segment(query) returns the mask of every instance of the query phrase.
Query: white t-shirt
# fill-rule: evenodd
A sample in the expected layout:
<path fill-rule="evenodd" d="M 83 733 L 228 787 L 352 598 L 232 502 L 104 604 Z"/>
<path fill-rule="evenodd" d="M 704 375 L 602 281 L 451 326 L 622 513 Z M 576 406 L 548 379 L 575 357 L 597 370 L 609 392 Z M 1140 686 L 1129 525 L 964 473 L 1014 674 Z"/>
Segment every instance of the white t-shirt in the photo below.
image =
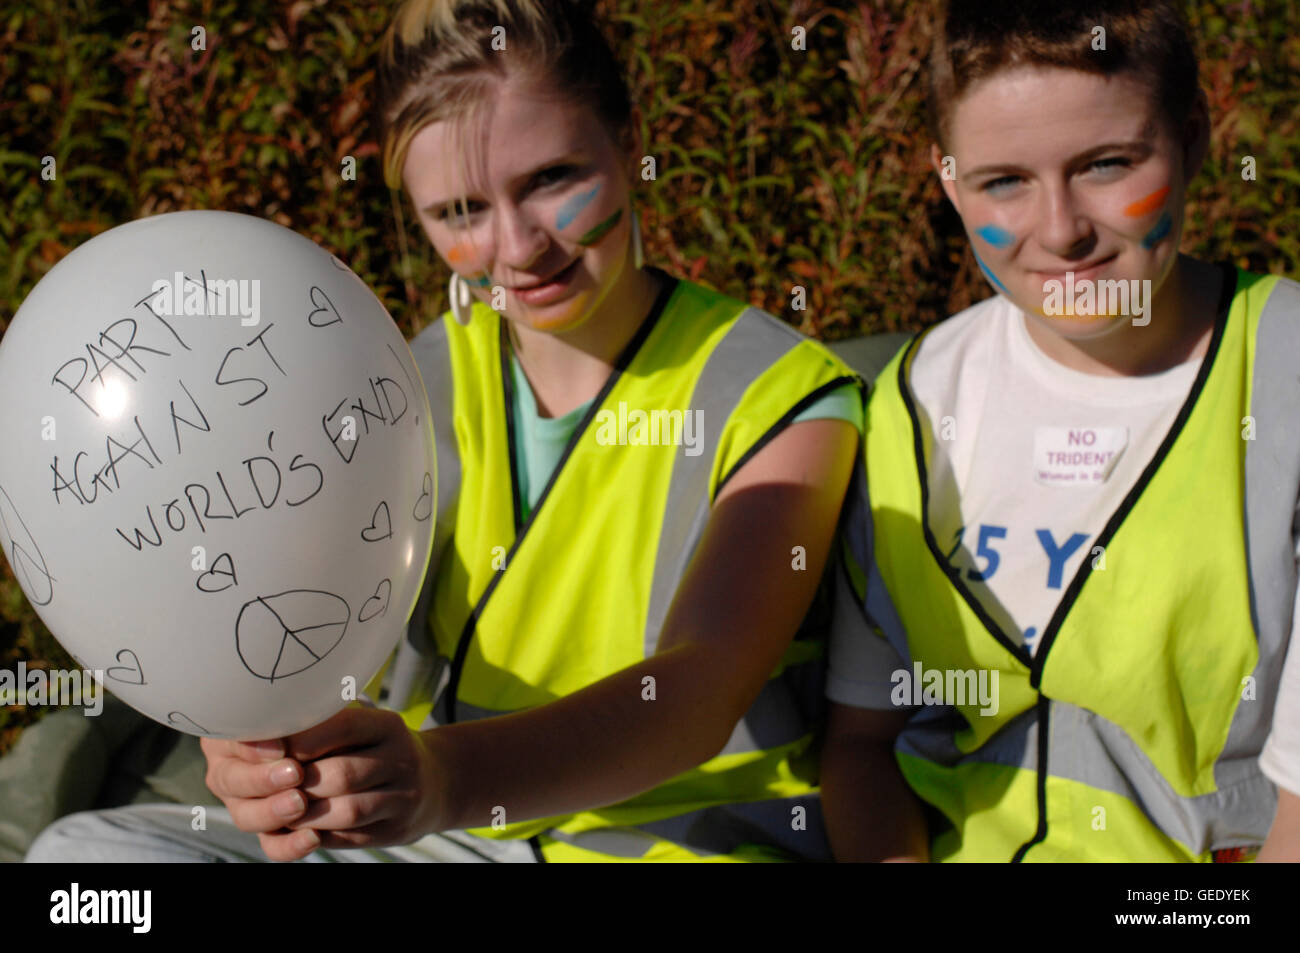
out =
<path fill-rule="evenodd" d="M 921 422 L 934 436 L 930 470 L 930 523 L 939 547 L 959 569 L 968 588 L 1007 634 L 1020 637 L 1033 653 L 1067 586 L 1085 559 L 1105 559 L 1095 540 L 1150 461 L 1184 403 L 1201 364 L 1199 357 L 1155 375 L 1139 377 L 1098 376 L 1069 369 L 1044 354 L 1026 333 L 1024 313 L 1000 294 L 965 310 L 929 332 L 912 367 L 911 381 Z M 1261 768 L 1272 781 L 1300 794 L 1300 651 L 1290 651 L 1280 687 L 1273 728 L 1261 758 Z M 828 694 L 834 701 L 878 707 L 853 688 L 853 648 L 833 644 Z M 1291 531 L 1300 561 L 1300 513 L 1298 509 Z"/>
<path fill-rule="evenodd" d="M 939 546 L 960 569 L 967 585 L 1006 633 L 1020 633 L 1032 652 L 1070 581 L 1084 559 L 1102 559 L 1092 544 L 1154 454 L 1186 399 L 1199 367 L 1199 358 L 1148 377 L 1103 377 L 1072 370 L 1045 356 L 1029 337 L 1019 308 L 997 295 L 952 318 L 927 334 L 911 378 L 923 421 L 935 436 L 930 478 L 930 522 Z"/>

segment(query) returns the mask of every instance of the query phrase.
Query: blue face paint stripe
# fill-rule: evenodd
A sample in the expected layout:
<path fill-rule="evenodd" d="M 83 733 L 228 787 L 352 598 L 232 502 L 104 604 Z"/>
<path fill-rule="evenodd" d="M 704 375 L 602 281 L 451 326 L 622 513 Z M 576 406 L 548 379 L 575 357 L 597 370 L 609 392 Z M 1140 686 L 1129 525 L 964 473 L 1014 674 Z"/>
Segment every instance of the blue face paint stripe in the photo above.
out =
<path fill-rule="evenodd" d="M 467 282 L 475 287 L 484 288 L 488 287 L 491 283 L 490 278 L 486 277 L 477 277 L 475 278 L 462 278 Z"/>
<path fill-rule="evenodd" d="M 1172 218 L 1169 212 L 1165 211 L 1155 225 L 1141 241 L 1142 247 L 1147 250 L 1151 249 L 1168 235 L 1172 228 Z"/>
<path fill-rule="evenodd" d="M 568 227 L 582 210 L 591 202 L 600 190 L 601 186 L 597 185 L 589 193 L 575 196 L 566 201 L 557 214 L 556 228 L 562 230 Z"/>
<path fill-rule="evenodd" d="M 1009 296 L 1011 295 L 1006 288 L 981 259 L 978 253 L 974 253 L 977 263 L 987 278 L 1001 291 Z"/>
<path fill-rule="evenodd" d="M 986 242 L 994 247 L 1001 248 L 1007 247 L 1014 243 L 1015 237 L 1011 232 L 992 224 L 982 226 L 976 230 L 976 234 Z"/>

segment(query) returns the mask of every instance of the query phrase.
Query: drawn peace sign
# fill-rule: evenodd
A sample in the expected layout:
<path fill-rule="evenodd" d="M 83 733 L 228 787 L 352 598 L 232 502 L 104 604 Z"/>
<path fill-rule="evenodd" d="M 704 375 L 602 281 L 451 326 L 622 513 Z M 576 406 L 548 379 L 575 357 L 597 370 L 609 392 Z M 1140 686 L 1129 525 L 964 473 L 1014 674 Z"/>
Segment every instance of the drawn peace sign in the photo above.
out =
<path fill-rule="evenodd" d="M 236 646 L 240 659 L 251 674 L 271 682 L 302 672 L 324 659 L 341 641 L 346 631 L 351 612 L 346 600 L 332 593 L 298 589 L 261 597 L 244 604 L 236 620 Z"/>

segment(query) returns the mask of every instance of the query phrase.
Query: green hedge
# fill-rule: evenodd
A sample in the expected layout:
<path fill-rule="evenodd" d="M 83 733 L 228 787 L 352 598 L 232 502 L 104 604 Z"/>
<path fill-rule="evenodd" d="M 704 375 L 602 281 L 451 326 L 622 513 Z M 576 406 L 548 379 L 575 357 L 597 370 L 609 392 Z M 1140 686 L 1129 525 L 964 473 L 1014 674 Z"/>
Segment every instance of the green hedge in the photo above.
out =
<path fill-rule="evenodd" d="M 407 214 L 405 265 L 391 197 L 383 184 L 368 116 L 374 51 L 391 7 L 372 3 L 153 0 L 149 3 L 30 0 L 0 25 L 0 226 L 9 254 L 0 268 L 0 334 L 30 289 L 67 251 L 99 231 L 145 215 L 188 208 L 222 208 L 271 218 L 335 250 L 368 282 L 409 336 L 445 308 L 446 273 Z M 901 0 L 832 4 L 751 0 L 603 0 L 642 110 L 647 153 L 657 156 L 658 178 L 637 186 L 648 259 L 767 308 L 821 339 L 922 327 L 989 293 L 928 163 L 922 108 L 922 58 L 930 37 L 926 6 Z M 1212 155 L 1193 189 L 1184 249 L 1265 271 L 1300 274 L 1300 175 L 1293 166 L 1300 153 L 1300 8 L 1287 1 L 1189 3 L 1214 121 Z M 0 667 L 22 660 L 72 665 L 31 611 L 6 566 L 0 572 Z M 38 712 L 0 708 L 0 753 Z M 807 311 L 791 312 L 789 290 L 796 283 L 807 288 Z M 1259 180 L 1243 183 L 1238 170 L 1245 154 L 1256 158 Z M 57 180 L 41 180 L 41 159 L 48 154 L 57 160 Z M 790 48 L 795 24 L 807 29 L 807 51 Z M 341 160 L 357 159 L 357 181 L 340 179 Z M 191 29 L 206 29 L 207 50 L 191 50 Z"/>

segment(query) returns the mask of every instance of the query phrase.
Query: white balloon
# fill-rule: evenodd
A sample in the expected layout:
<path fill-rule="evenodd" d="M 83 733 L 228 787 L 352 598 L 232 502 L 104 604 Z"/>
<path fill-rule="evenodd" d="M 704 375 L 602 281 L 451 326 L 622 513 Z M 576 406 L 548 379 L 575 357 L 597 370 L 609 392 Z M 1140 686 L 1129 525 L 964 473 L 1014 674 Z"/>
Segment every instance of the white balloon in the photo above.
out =
<path fill-rule="evenodd" d="M 429 401 L 409 348 L 380 302 L 343 263 L 306 238 L 265 220 L 228 212 L 190 211 L 153 216 L 112 229 L 78 247 L 50 270 L 26 299 L 0 342 L 0 546 L 25 594 L 55 636 L 85 668 L 104 671 L 103 684 L 138 711 L 190 734 L 251 740 L 286 735 L 322 722 L 359 694 L 393 649 L 414 607 L 428 563 L 433 532 L 436 468 Z"/>

